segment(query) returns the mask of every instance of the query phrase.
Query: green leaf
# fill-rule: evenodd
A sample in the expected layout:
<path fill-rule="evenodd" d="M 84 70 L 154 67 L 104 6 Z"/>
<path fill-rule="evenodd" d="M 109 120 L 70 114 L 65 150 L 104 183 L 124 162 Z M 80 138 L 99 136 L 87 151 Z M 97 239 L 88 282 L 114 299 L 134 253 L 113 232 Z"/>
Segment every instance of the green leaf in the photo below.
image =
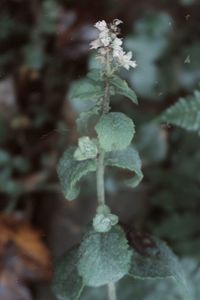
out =
<path fill-rule="evenodd" d="M 75 150 L 74 155 L 75 160 L 81 161 L 84 160 L 89 159 L 96 158 L 98 151 L 97 146 L 95 140 L 91 140 L 88 136 L 84 136 L 80 138 L 79 137 L 78 144 L 78 148 Z"/>
<path fill-rule="evenodd" d="M 65 151 L 58 164 L 57 169 L 58 174 L 61 184 L 65 196 L 68 200 L 72 200 L 74 199 L 78 196 L 79 192 L 79 188 L 78 183 L 80 179 L 88 173 L 96 170 L 96 164 L 95 160 L 90 159 L 82 161 L 76 161 L 73 156 L 75 148 L 73 147 L 72 147 Z"/>
<path fill-rule="evenodd" d="M 99 233 L 94 231 L 94 229 L 89 230 L 85 236 L 83 241 L 81 244 L 79 253 L 80 257 L 78 265 L 78 269 L 79 273 L 83 278 L 86 285 L 91 286 L 100 286 L 108 283 L 117 281 L 125 275 L 127 274 L 130 266 L 131 256 L 131 252 L 128 245 L 126 238 L 122 229 L 118 226 L 114 226 L 109 232 L 103 233 Z"/>
<path fill-rule="evenodd" d="M 98 69 L 94 69 L 90 71 L 87 75 L 88 78 L 95 81 L 100 82 L 98 81 L 103 81 L 103 79 L 102 75 L 101 70 Z"/>
<path fill-rule="evenodd" d="M 98 135 L 100 146 L 106 151 L 121 150 L 126 148 L 130 144 L 135 132 L 134 124 L 132 120 L 124 114 L 119 112 L 113 112 L 102 116 L 99 121 L 95 127 L 95 129 Z"/>
<path fill-rule="evenodd" d="M 59 300 L 74 300 L 79 299 L 81 293 L 84 287 L 83 281 L 81 277 L 79 275 L 77 270 L 78 254 L 78 248 L 76 247 L 71 250 L 62 256 L 57 262 L 55 268 L 53 283 L 53 290 L 55 294 Z"/>
<path fill-rule="evenodd" d="M 96 232 L 106 232 L 110 231 L 111 228 L 117 224 L 119 220 L 117 216 L 111 213 L 109 207 L 105 205 L 102 205 L 98 206 L 96 215 L 95 216 L 93 219 L 93 227 Z"/>
<path fill-rule="evenodd" d="M 126 181 L 126 184 L 131 187 L 136 187 L 141 181 L 143 177 L 143 174 L 141 170 L 141 161 L 138 152 L 132 147 L 130 147 L 126 149 L 121 151 L 114 151 L 107 154 L 105 158 L 105 165 L 110 166 L 118 167 L 120 168 L 129 170 L 134 172 L 135 174 L 133 178 L 129 180 Z"/>
<path fill-rule="evenodd" d="M 144 253 L 142 252 L 140 253 L 135 250 L 133 252 L 131 267 L 129 271 L 129 275 L 134 276 L 132 277 L 140 279 L 163 278 L 171 278 L 175 279 L 177 283 L 187 289 L 185 277 L 181 266 L 176 255 L 172 251 L 163 241 L 156 239 L 145 237 L 143 243 L 145 248 Z"/>
<path fill-rule="evenodd" d="M 93 100 L 91 101 L 96 101 L 102 98 L 104 94 L 103 86 L 100 84 L 90 79 L 86 78 L 75 82 L 71 85 L 69 92 L 69 97 L 72 101 L 78 99 L 84 101 Z"/>
<path fill-rule="evenodd" d="M 175 125 L 180 126 L 180 127 L 189 131 L 196 131 L 200 134 L 200 92 L 196 91 L 193 96 L 190 96 L 186 98 L 187 99 L 182 98 L 164 112 L 161 115 L 158 119 L 158 121 L 166 122 Z"/>
<path fill-rule="evenodd" d="M 134 103 L 138 104 L 138 102 L 137 97 L 135 93 L 128 85 L 126 81 L 121 79 L 120 77 L 115 75 L 111 79 L 111 84 L 114 86 L 116 94 L 119 94 L 124 96 L 128 98 L 134 102 Z"/>

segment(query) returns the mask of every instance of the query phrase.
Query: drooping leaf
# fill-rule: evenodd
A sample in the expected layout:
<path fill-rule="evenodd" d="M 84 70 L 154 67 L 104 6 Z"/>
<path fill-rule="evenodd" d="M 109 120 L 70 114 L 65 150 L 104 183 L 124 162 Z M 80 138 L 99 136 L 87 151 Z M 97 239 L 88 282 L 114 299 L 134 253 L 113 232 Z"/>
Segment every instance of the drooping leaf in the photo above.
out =
<path fill-rule="evenodd" d="M 199 133 L 200 133 L 200 92 L 196 91 L 193 96 L 190 96 L 186 98 L 182 98 L 162 113 L 158 120 L 162 122 L 166 122 L 180 127 L 189 131 L 195 131 Z"/>
<path fill-rule="evenodd" d="M 127 274 L 130 266 L 131 256 L 131 252 L 128 245 L 123 230 L 118 226 L 113 226 L 109 232 L 103 233 L 95 232 L 94 229 L 90 229 L 86 234 L 81 244 L 79 252 L 80 256 L 78 267 L 79 274 L 83 277 L 85 284 L 89 286 L 100 286 L 108 283 L 117 281 L 125 275 Z"/>
<path fill-rule="evenodd" d="M 75 300 L 79 299 L 81 293 L 84 287 L 83 279 L 79 276 L 77 268 L 78 256 L 78 249 L 79 248 L 75 247 L 74 248 L 62 256 L 57 262 L 55 268 L 53 283 L 52 287 L 55 294 L 59 300 Z"/>
<path fill-rule="evenodd" d="M 87 78 L 76 81 L 72 84 L 69 91 L 69 97 L 72 101 L 78 99 L 82 100 L 83 101 L 87 101 L 89 100 L 96 101 L 103 97 L 104 93 L 103 87 L 100 83 L 95 81 L 88 78 Z"/>
<path fill-rule="evenodd" d="M 135 278 L 141 279 L 162 278 L 172 278 L 177 281 L 178 284 L 183 287 L 187 290 L 187 287 L 184 273 L 177 257 L 172 251 L 163 241 L 149 237 L 145 237 L 143 242 L 146 247 L 144 252 L 133 249 L 133 253 L 131 267 L 128 273 Z"/>
<path fill-rule="evenodd" d="M 129 180 L 126 181 L 126 184 L 131 187 L 136 187 L 141 181 L 143 177 L 143 174 L 141 170 L 141 161 L 138 152 L 132 147 L 128 147 L 127 149 L 119 151 L 113 151 L 107 154 L 105 158 L 105 165 L 110 166 L 118 167 L 120 168 L 129 170 L 134 172 L 135 173 L 133 178 Z"/>
<path fill-rule="evenodd" d="M 116 75 L 111 78 L 111 84 L 114 86 L 116 94 L 119 94 L 124 96 L 128 98 L 134 102 L 134 103 L 138 104 L 137 96 L 136 95 L 134 91 L 128 86 L 127 82 L 119 77 L 119 76 Z"/>
<path fill-rule="evenodd" d="M 132 120 L 124 114 L 119 112 L 112 112 L 105 115 L 103 115 L 95 127 L 96 132 L 97 132 L 100 144 L 101 147 L 106 151 L 120 150 L 124 149 L 129 146 L 134 135 L 135 131 L 134 124 Z"/>
<path fill-rule="evenodd" d="M 58 164 L 57 169 L 58 174 L 61 184 L 65 196 L 68 200 L 72 200 L 74 199 L 78 196 L 79 192 L 79 188 L 78 183 L 80 179 L 88 173 L 96 170 L 96 164 L 95 160 L 91 159 L 89 159 L 82 161 L 76 161 L 73 156 L 74 154 L 75 148 L 73 147 L 65 151 Z"/>

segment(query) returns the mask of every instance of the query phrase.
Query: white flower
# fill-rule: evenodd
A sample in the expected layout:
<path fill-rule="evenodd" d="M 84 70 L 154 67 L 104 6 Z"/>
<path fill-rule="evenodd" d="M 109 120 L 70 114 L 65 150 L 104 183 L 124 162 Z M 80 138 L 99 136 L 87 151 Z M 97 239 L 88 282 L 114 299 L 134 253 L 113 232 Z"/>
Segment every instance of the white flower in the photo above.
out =
<path fill-rule="evenodd" d="M 116 19 L 112 22 L 117 26 L 122 23 L 124 22 L 118 19 Z"/>
<path fill-rule="evenodd" d="M 102 21 L 97 22 L 94 26 L 100 31 L 109 31 L 109 30 L 105 21 L 104 20 Z"/>
<path fill-rule="evenodd" d="M 102 46 L 102 44 L 100 40 L 98 39 L 95 40 L 90 43 L 90 49 L 97 49 Z"/>
<path fill-rule="evenodd" d="M 124 52 L 117 56 L 116 57 L 119 64 L 126 69 L 129 70 L 131 66 L 132 67 L 135 68 L 137 66 L 136 61 L 132 61 L 131 59 L 132 57 L 132 53 L 130 50 L 127 54 Z"/>
<path fill-rule="evenodd" d="M 112 44 L 113 49 L 120 47 L 122 44 L 122 40 L 121 39 L 116 37 L 113 41 Z"/>
<path fill-rule="evenodd" d="M 100 32 L 99 37 L 100 40 L 103 45 L 103 46 L 107 47 L 110 43 L 111 41 L 111 37 L 109 36 L 109 32 L 105 31 L 101 31 L 103 32 Z"/>
<path fill-rule="evenodd" d="M 105 64 L 106 62 L 106 58 L 107 52 L 109 55 L 109 63 L 115 62 L 117 65 L 123 67 L 128 70 L 132 67 L 135 68 L 136 66 L 136 62 L 132 60 L 132 54 L 131 52 L 125 53 L 122 47 L 122 39 L 118 38 L 119 31 L 118 30 L 118 25 L 124 22 L 120 21 L 122 20 L 115 19 L 108 27 L 107 23 L 103 20 L 96 23 L 95 26 L 99 31 L 99 35 L 97 39 L 90 43 L 90 48 L 93 49 L 97 49 L 98 54 L 97 59 L 101 62 L 99 63 Z"/>

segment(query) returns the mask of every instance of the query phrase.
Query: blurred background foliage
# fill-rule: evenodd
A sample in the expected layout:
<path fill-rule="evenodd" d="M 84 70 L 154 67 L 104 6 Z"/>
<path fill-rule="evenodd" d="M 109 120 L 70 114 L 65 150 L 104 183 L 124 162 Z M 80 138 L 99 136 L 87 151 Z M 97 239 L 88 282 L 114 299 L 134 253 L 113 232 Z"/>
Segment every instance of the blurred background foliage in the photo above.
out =
<path fill-rule="evenodd" d="M 55 170 L 58 159 L 65 148 L 76 142 L 78 137 L 75 121 L 79 113 L 84 107 L 83 103 L 69 103 L 68 92 L 74 81 L 82 78 L 95 63 L 93 55 L 89 49 L 89 42 L 94 39 L 96 34 L 93 25 L 96 21 L 103 19 L 110 21 L 116 18 L 123 19 L 122 34 L 127 49 L 132 51 L 138 65 L 137 69 L 123 74 L 138 95 L 140 105 L 136 107 L 121 98 L 116 98 L 112 106 L 114 111 L 123 111 L 134 119 L 137 131 L 134 143 L 141 155 L 143 165 L 144 179 L 141 185 L 133 191 L 126 188 L 122 184 L 124 172 L 114 174 L 108 169 L 106 175 L 106 189 L 108 202 L 114 212 L 119 215 L 121 223 L 137 230 L 151 233 L 164 239 L 181 258 L 188 278 L 192 282 L 194 299 L 199 299 L 200 293 L 198 289 L 200 254 L 200 235 L 199 222 L 200 200 L 199 176 L 200 156 L 200 137 L 195 133 L 191 133 L 164 123 L 160 125 L 152 122 L 161 112 L 182 97 L 189 95 L 200 88 L 200 0 L 143 0 L 139 1 L 125 0 L 104 0 L 100 1 L 84 0 L 1 0 L 0 5 L 0 183 L 0 208 L 3 214 L 14 209 L 44 234 L 44 239 L 54 259 L 80 240 L 84 227 L 91 219 L 96 207 L 95 192 L 96 188 L 93 176 L 86 177 L 80 198 L 73 202 L 67 202 L 62 195 Z M 127 281 L 119 284 L 119 299 L 166 300 L 182 299 L 173 288 L 170 282 L 136 282 L 132 285 Z M 23 293 L 23 299 L 55 299 L 48 283 L 31 286 L 32 296 Z M 103 288 L 95 291 L 89 290 L 82 299 L 103 299 Z M 0 277 L 0 296 L 3 284 Z"/>

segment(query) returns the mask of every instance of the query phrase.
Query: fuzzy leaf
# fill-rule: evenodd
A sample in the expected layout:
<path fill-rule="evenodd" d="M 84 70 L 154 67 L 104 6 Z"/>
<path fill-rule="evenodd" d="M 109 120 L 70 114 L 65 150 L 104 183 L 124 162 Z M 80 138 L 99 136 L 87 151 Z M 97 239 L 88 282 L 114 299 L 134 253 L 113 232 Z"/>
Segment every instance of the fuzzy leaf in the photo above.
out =
<path fill-rule="evenodd" d="M 57 169 L 58 174 L 61 184 L 65 196 L 68 200 L 72 200 L 74 199 L 78 196 L 79 192 L 79 188 L 78 183 L 80 179 L 88 173 L 96 170 L 96 164 L 95 160 L 91 159 L 89 159 L 82 161 L 76 161 L 73 156 L 75 148 L 73 147 L 65 151 L 58 164 Z"/>
<path fill-rule="evenodd" d="M 103 86 L 96 82 L 88 78 L 84 79 L 82 79 L 72 84 L 69 91 L 69 98 L 72 100 L 79 99 L 85 101 L 89 100 L 96 101 L 103 97 L 104 93 Z"/>
<path fill-rule="evenodd" d="M 130 99 L 131 100 L 136 104 L 138 104 L 138 102 L 137 97 L 135 93 L 128 85 L 126 81 L 121 79 L 120 77 L 115 75 L 111 78 L 111 82 L 115 89 L 116 94 L 119 94 L 124 96 Z"/>
<path fill-rule="evenodd" d="M 101 72 L 102 71 L 98 69 L 94 69 L 90 71 L 87 75 L 88 78 L 90 79 L 98 82 L 103 80 Z"/>
<path fill-rule="evenodd" d="M 53 283 L 53 290 L 55 294 L 59 300 L 75 300 L 79 299 L 81 293 L 84 287 L 83 281 L 81 277 L 79 275 L 77 270 L 78 254 L 78 250 L 77 248 L 73 248 L 73 249 L 62 256 L 57 262 L 55 268 Z"/>
<path fill-rule="evenodd" d="M 103 233 L 99 233 L 94 231 L 94 229 L 89 230 L 85 236 L 83 241 L 80 247 L 80 259 L 78 265 L 78 269 L 79 273 L 83 278 L 86 285 L 91 286 L 100 286 L 108 283 L 117 281 L 125 275 L 127 274 L 130 266 L 131 257 L 131 253 L 126 239 L 124 233 L 119 226 L 114 226 L 109 232 Z"/>
<path fill-rule="evenodd" d="M 129 180 L 126 181 L 126 184 L 131 187 L 136 187 L 141 181 L 143 177 L 143 174 L 141 170 L 141 161 L 138 152 L 132 147 L 130 147 L 126 149 L 121 151 L 114 151 L 107 154 L 105 159 L 105 163 L 107 166 L 111 166 L 118 167 L 120 168 L 129 170 L 134 172 L 135 174 L 133 178 Z"/>
<path fill-rule="evenodd" d="M 177 257 L 167 245 L 163 242 L 157 239 L 153 239 L 145 238 L 144 242 L 146 246 L 147 245 L 145 253 L 140 253 L 137 251 L 133 251 L 132 261 L 130 271 L 129 269 L 129 274 L 135 278 L 141 279 L 162 278 L 172 278 L 176 280 L 178 284 L 186 288 L 186 283 L 184 274 L 180 264 Z"/>
<path fill-rule="evenodd" d="M 196 131 L 200 134 L 200 91 L 195 91 L 194 96 L 190 96 L 186 98 L 182 98 L 164 112 L 161 115 L 158 119 L 160 121 L 169 123 L 175 125 L 179 126 L 189 131 Z"/>
<path fill-rule="evenodd" d="M 78 148 L 75 150 L 74 155 L 75 160 L 81 161 L 84 160 L 89 159 L 96 158 L 96 157 L 98 153 L 97 145 L 96 145 L 95 141 L 91 139 L 87 136 L 82 136 L 84 137 L 79 138 L 78 143 Z"/>
<path fill-rule="evenodd" d="M 106 115 L 102 116 L 99 121 L 95 127 L 96 132 L 97 132 L 100 144 L 101 147 L 106 151 L 120 150 L 124 149 L 130 144 L 135 132 L 134 124 L 132 120 L 124 114 L 119 112 L 111 112 Z"/>

